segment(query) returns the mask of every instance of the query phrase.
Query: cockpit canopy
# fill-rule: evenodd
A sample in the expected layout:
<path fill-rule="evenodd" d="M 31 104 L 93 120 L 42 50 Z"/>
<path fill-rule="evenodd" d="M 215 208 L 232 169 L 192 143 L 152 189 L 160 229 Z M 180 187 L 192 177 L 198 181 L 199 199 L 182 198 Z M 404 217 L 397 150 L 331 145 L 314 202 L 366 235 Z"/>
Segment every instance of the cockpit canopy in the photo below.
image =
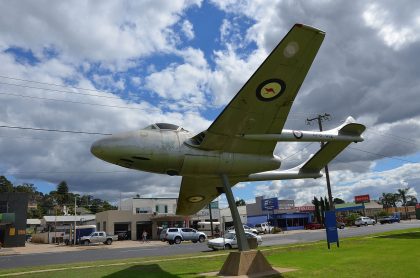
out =
<path fill-rule="evenodd" d="M 168 123 L 154 123 L 156 124 L 152 124 L 144 128 L 144 130 L 155 130 L 170 131 L 168 130 L 177 131 L 188 131 L 183 128 L 177 125 Z"/>

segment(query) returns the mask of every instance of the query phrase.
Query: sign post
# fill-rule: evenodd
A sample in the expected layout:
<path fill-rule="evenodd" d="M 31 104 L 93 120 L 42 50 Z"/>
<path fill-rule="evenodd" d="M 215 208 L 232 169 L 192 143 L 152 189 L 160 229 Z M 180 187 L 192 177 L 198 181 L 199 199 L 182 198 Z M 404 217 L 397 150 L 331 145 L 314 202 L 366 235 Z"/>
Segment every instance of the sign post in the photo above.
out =
<path fill-rule="evenodd" d="M 279 203 L 277 198 L 270 198 L 268 199 L 263 199 L 261 204 L 262 208 L 263 211 L 267 211 L 267 221 L 268 223 L 270 219 L 270 215 L 269 214 L 271 209 L 272 213 L 272 217 L 274 214 L 274 210 L 279 208 Z M 274 223 L 271 224 L 274 225 Z"/>
<path fill-rule="evenodd" d="M 369 194 L 365 194 L 367 195 L 361 195 L 355 196 L 355 203 L 357 204 L 361 203 L 363 206 L 363 215 L 366 216 L 365 205 L 363 204 L 368 203 L 370 202 L 370 198 Z"/>
<path fill-rule="evenodd" d="M 337 228 L 336 223 L 336 218 L 335 211 L 326 211 L 325 214 L 325 224 L 327 239 L 328 249 L 330 249 L 330 243 L 334 243 L 334 241 L 337 245 L 338 248 L 339 246 L 339 241 Z"/>

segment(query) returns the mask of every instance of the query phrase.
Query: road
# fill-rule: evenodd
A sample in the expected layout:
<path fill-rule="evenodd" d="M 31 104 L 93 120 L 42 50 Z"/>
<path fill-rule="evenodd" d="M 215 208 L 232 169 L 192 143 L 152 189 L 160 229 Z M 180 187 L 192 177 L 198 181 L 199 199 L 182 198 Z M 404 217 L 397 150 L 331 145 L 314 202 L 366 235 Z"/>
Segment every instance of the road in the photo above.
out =
<path fill-rule="evenodd" d="M 140 258 L 156 256 L 162 256 L 186 254 L 190 254 L 200 252 L 214 252 L 209 249 L 206 244 L 183 243 L 179 245 L 169 245 L 146 248 L 130 248 L 100 249 L 85 250 L 81 251 L 45 253 L 17 255 L 4 255 L 0 256 L 0 269 L 57 264 L 62 264 L 103 260 L 133 258 Z M 263 235 L 263 246 L 284 245 L 284 244 L 309 242 L 321 240 L 326 240 L 325 230 L 313 230 L 311 231 L 303 231 L 272 235 Z M 420 227 L 420 221 L 409 221 L 399 223 L 361 227 L 352 227 L 339 230 L 339 238 L 343 238 L 367 235 L 374 233 Z"/>

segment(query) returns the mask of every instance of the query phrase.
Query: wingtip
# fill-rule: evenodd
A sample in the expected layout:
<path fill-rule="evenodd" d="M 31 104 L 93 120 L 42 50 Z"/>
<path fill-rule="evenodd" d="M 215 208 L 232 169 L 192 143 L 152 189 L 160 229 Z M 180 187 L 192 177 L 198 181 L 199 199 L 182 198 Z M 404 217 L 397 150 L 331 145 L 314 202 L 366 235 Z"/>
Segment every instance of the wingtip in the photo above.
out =
<path fill-rule="evenodd" d="M 317 32 L 321 34 L 325 34 L 325 32 L 317 28 L 307 25 L 300 23 L 295 23 L 294 27 L 301 28 L 302 28 L 313 31 Z"/>

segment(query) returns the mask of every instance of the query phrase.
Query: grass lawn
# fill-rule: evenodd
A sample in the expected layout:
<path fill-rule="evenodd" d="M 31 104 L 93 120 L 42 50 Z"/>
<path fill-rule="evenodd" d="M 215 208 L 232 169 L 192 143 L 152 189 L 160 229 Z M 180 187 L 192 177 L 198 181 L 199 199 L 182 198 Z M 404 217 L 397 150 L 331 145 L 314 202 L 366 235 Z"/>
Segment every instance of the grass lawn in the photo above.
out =
<path fill-rule="evenodd" d="M 328 250 L 325 241 L 306 244 L 261 248 L 271 264 L 278 267 L 294 268 L 298 271 L 289 272 L 277 277 L 420 277 L 420 228 L 401 231 L 397 231 L 362 237 L 345 239 L 340 242 L 340 249 L 333 245 L 331 250 Z M 227 255 L 227 251 L 220 251 L 184 256 L 177 256 L 154 258 L 133 259 L 49 266 L 2 270 L 0 265 L 0 277 L 11 277 L 12 273 L 21 273 L 18 277 L 140 277 L 200 277 L 199 273 L 215 271 L 220 269 Z"/>

